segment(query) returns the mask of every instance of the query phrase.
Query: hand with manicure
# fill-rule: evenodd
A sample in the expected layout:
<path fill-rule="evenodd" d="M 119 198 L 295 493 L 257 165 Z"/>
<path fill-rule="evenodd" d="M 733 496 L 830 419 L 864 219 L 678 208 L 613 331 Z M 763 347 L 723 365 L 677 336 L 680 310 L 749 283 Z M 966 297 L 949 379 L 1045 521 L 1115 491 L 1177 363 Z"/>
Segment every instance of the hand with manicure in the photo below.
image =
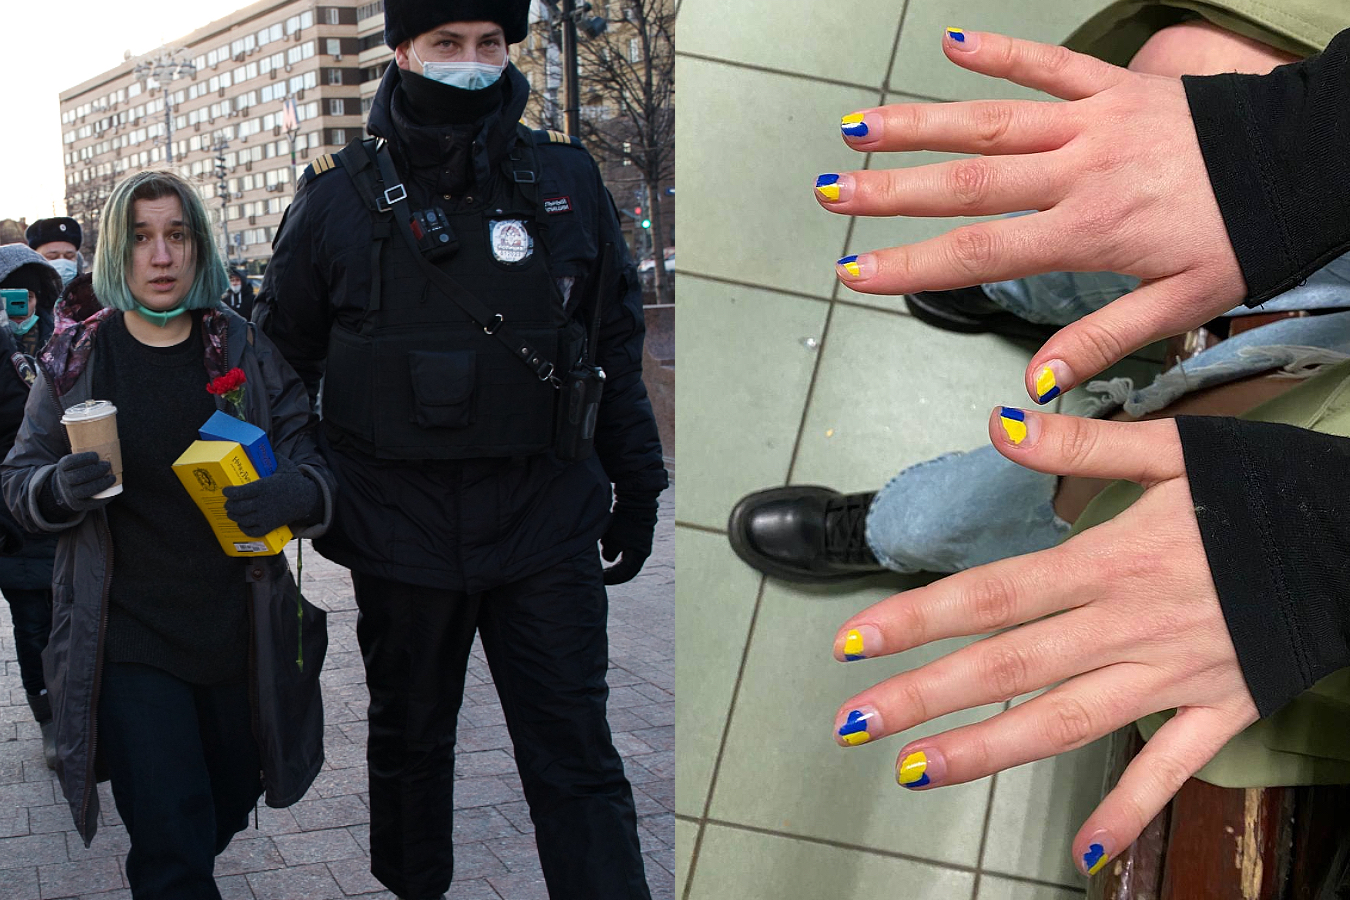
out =
<path fill-rule="evenodd" d="M 845 115 L 840 126 L 847 145 L 861 152 L 931 150 L 976 154 L 973 158 L 909 168 L 821 175 L 815 196 L 832 213 L 869 216 L 983 216 L 1035 209 L 1031 215 L 973 223 L 920 243 L 846 257 L 837 264 L 837 275 L 852 290 L 875 294 L 899 294 L 962 287 L 1054 271 L 1110 271 L 1142 278 L 1140 288 L 1057 332 L 1032 358 L 1025 376 L 1029 395 L 1044 403 L 1152 341 L 1192 329 L 1239 304 L 1247 288 L 1210 184 L 1181 80 L 1129 71 L 1060 47 L 949 28 L 942 41 L 948 58 L 961 67 L 1049 93 L 1067 102 L 997 101 L 898 104 Z"/>
<path fill-rule="evenodd" d="M 1177 712 L 1146 745 L 1073 839 L 1075 860 L 1091 875 L 1132 842 L 1182 785 L 1234 735 L 1258 719 L 1214 587 L 1195 516 L 1176 424 L 1170 419 L 1125 423 L 1038 413 L 1003 407 L 993 411 L 990 436 L 1000 453 L 1025 467 L 1048 473 L 1135 481 L 1146 490 L 1125 512 L 1051 549 L 986 565 L 889 598 L 854 616 L 837 632 L 835 658 L 849 662 L 897 653 L 943 638 L 999 632 L 930 663 L 882 682 L 843 704 L 834 724 L 838 742 L 848 747 L 909 729 L 938 716 L 1049 689 L 983 722 L 911 742 L 898 751 L 897 781 L 911 789 L 959 784 L 1082 746 L 1148 714 L 1175 708 Z"/>

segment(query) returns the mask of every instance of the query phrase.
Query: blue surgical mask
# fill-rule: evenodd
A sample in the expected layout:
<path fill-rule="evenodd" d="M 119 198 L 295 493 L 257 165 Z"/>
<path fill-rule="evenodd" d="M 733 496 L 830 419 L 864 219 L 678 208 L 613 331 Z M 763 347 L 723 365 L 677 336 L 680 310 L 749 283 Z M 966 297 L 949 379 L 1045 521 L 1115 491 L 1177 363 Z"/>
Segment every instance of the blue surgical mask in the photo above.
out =
<path fill-rule="evenodd" d="M 10 328 L 13 334 L 20 336 L 26 335 L 38 322 L 38 316 L 34 313 L 20 323 L 13 320 L 9 321 Z"/>
<path fill-rule="evenodd" d="M 423 62 L 410 44 L 410 52 L 422 67 L 424 77 L 455 88 L 472 91 L 482 90 L 496 83 L 500 78 L 506 66 L 506 61 L 498 67 L 488 63 L 468 62 Z"/>
<path fill-rule="evenodd" d="M 63 290 L 74 278 L 78 273 L 78 264 L 73 260 L 63 258 L 59 258 L 54 260 L 49 260 L 50 264 L 58 273 L 61 277 Z"/>
<path fill-rule="evenodd" d="M 159 311 L 153 310 L 137 302 L 136 307 L 136 312 L 145 319 L 160 328 L 166 327 L 170 320 L 186 312 L 186 307 L 181 306 L 165 311 Z"/>

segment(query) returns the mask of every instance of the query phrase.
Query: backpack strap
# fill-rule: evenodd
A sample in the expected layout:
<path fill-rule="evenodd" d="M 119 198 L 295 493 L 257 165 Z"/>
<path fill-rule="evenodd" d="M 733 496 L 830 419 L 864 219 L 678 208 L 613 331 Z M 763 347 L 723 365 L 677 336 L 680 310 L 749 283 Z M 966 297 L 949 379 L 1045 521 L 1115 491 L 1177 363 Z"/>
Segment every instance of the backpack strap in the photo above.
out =
<path fill-rule="evenodd" d="M 367 306 L 368 312 L 377 313 L 381 306 L 381 260 L 383 247 L 393 234 L 392 204 L 386 196 L 378 171 L 372 161 L 380 142 L 375 138 L 359 138 L 349 143 L 334 156 L 335 163 L 345 168 L 359 194 L 372 214 L 372 238 L 370 256 L 371 288 Z M 367 316 L 361 330 L 366 331 L 374 327 L 371 317 Z"/>

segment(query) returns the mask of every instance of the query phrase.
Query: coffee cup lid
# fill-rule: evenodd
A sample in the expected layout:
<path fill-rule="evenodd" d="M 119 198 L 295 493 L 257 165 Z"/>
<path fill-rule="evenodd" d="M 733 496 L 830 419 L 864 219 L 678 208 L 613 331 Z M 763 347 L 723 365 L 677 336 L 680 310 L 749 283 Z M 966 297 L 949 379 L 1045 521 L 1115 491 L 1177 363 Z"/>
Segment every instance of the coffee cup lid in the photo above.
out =
<path fill-rule="evenodd" d="M 89 421 L 105 417 L 116 413 L 116 407 L 108 400 L 87 400 L 67 408 L 60 421 L 64 424 L 74 422 Z"/>

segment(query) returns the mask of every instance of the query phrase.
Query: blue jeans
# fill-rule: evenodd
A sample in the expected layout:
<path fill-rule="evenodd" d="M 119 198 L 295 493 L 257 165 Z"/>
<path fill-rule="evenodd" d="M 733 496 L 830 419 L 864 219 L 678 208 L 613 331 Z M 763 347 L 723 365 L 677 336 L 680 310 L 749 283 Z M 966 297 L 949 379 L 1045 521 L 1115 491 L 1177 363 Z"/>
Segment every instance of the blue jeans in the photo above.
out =
<path fill-rule="evenodd" d="M 987 445 L 965 453 L 948 454 L 901 470 L 873 499 L 866 522 L 866 541 L 882 565 L 898 572 L 952 572 L 1055 546 L 1072 527 L 1053 513 L 1053 501 L 1059 478 L 1016 466 Z M 1163 409 L 1190 392 L 1274 370 L 1299 378 L 1313 374 L 1317 367 L 1350 359 L 1350 309 L 1308 317 L 1284 319 L 1238 334 L 1158 375 L 1151 384 L 1138 389 L 1128 378 L 1090 381 L 1084 389 L 1095 397 L 1085 408 L 1086 415 L 1101 417 L 1119 408 L 1137 417 Z M 1052 273 L 982 286 L 989 298 L 1022 319 L 1065 326 L 1135 288 L 1139 280 L 1109 273 Z M 1253 310 L 1241 306 L 1226 315 L 1289 310 L 1350 308 L 1350 257 L 1350 253 L 1332 261 L 1299 286 Z"/>
<path fill-rule="evenodd" d="M 109 771 L 115 804 L 132 841 L 125 868 L 134 900 L 221 900 L 213 876 L 215 858 L 248 823 L 248 815 L 262 793 L 260 755 L 253 735 L 248 686 L 245 681 L 207 686 L 190 684 L 151 666 L 108 662 L 104 667 L 99 704 L 99 751 Z"/>

